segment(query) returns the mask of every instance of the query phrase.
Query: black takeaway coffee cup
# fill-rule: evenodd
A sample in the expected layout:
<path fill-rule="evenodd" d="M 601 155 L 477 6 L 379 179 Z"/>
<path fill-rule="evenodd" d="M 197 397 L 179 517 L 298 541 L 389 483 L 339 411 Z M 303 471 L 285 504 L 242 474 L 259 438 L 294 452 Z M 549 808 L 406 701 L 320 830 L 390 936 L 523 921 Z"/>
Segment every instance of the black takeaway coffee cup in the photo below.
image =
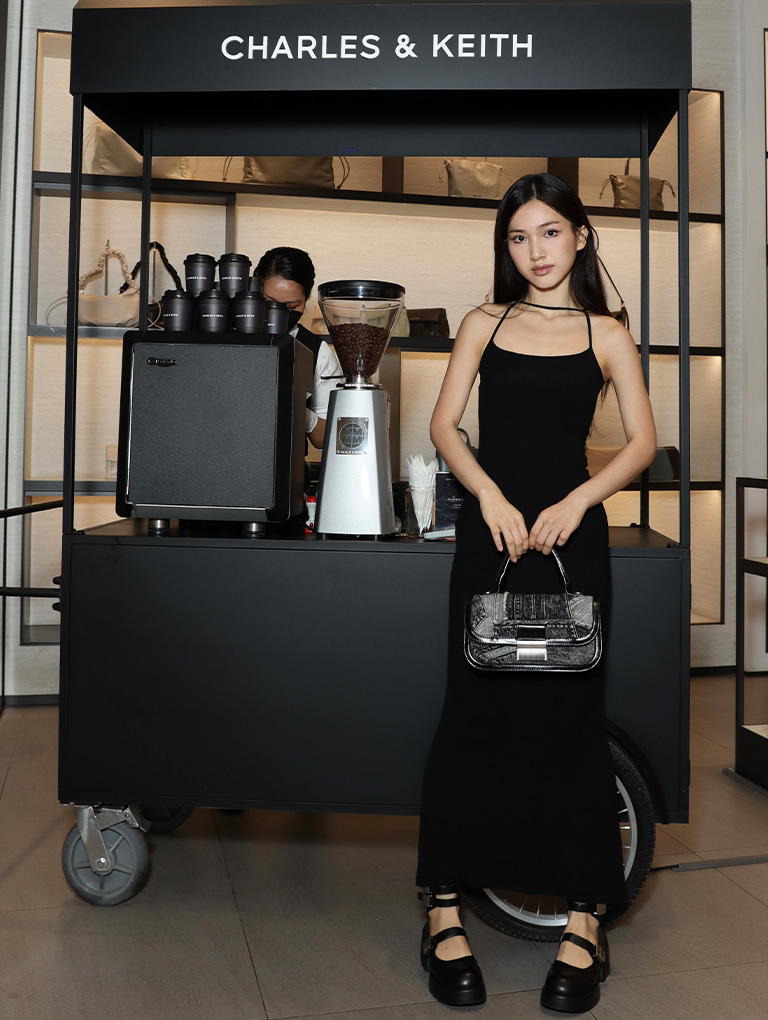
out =
<path fill-rule="evenodd" d="M 232 303 L 232 328 L 238 332 L 251 333 L 259 333 L 264 331 L 266 303 L 262 294 L 254 291 L 242 291 L 235 296 Z"/>
<path fill-rule="evenodd" d="M 204 291 L 212 289 L 215 281 L 216 261 L 212 255 L 196 253 L 187 256 L 184 261 L 186 291 L 195 298 Z"/>
<path fill-rule="evenodd" d="M 196 305 L 195 298 L 183 290 L 169 290 L 164 293 L 162 302 L 163 326 L 166 331 L 191 331 L 194 327 Z"/>
<path fill-rule="evenodd" d="M 231 301 L 229 297 L 217 290 L 210 289 L 201 293 L 197 299 L 197 317 L 198 329 L 205 332 L 224 332 L 229 329 L 231 305 Z"/>
<path fill-rule="evenodd" d="M 242 291 L 248 291 L 252 261 L 245 255 L 234 253 L 230 253 L 221 256 L 219 260 L 219 289 L 224 293 L 232 297 Z"/>
<path fill-rule="evenodd" d="M 266 307 L 266 318 L 265 333 L 273 335 L 287 333 L 289 310 L 286 304 L 274 301 L 269 301 Z"/>

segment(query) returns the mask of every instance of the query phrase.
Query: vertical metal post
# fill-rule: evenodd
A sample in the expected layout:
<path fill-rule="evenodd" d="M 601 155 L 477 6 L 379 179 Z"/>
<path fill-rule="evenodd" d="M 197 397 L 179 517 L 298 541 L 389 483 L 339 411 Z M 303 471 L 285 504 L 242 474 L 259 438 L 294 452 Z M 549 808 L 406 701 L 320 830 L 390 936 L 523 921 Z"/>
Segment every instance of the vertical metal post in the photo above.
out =
<path fill-rule="evenodd" d="M 737 733 L 744 724 L 745 712 L 745 697 L 744 693 L 745 675 L 745 589 L 746 578 L 744 570 L 745 542 L 745 487 L 748 480 L 743 478 L 736 478 L 736 645 L 735 666 L 736 694 L 736 729 Z"/>
<path fill-rule="evenodd" d="M 234 252 L 237 250 L 236 241 L 236 216 L 237 212 L 236 199 L 236 195 L 232 194 L 227 197 L 225 209 L 225 252 Z"/>
<path fill-rule="evenodd" d="M 690 279 L 689 177 L 688 98 L 688 90 L 680 90 L 678 108 L 678 161 L 679 167 L 678 206 L 679 314 L 679 423 L 681 466 L 680 475 L 680 544 L 684 547 L 690 547 L 691 535 L 690 474 L 691 470 L 690 443 L 690 305 L 689 291 Z"/>
<path fill-rule="evenodd" d="M 84 106 L 82 94 L 74 94 L 73 101 L 68 258 L 64 423 L 63 495 L 62 527 L 63 534 L 71 534 L 74 529 L 75 443 L 78 325 L 79 270 L 80 264 L 80 232 L 82 197 L 83 131 Z"/>
<path fill-rule="evenodd" d="M 640 162 L 641 174 L 640 245 L 641 293 L 641 363 L 646 386 L 650 392 L 650 224 L 649 189 L 649 134 L 647 117 L 643 117 L 641 128 L 641 155 Z M 650 473 L 647 468 L 641 475 L 640 496 L 640 523 L 642 527 L 650 527 Z"/>
<path fill-rule="evenodd" d="M 145 123 L 144 131 L 142 182 L 141 239 L 140 246 L 141 270 L 139 275 L 140 283 L 140 294 L 139 327 L 140 331 L 146 331 L 148 327 L 149 267 L 149 255 L 151 216 L 152 186 L 152 166 L 153 132 L 151 123 Z"/>
<path fill-rule="evenodd" d="M 11 387 L 13 356 L 13 320 L 14 266 L 16 254 L 16 204 L 14 200 L 10 228 L 11 246 L 9 270 L 8 290 L 11 300 L 7 325 L 8 338 L 6 368 L 7 376 L 5 395 L 5 422 L 3 504 L 8 507 L 10 485 L 9 470 L 11 403 Z M 9 116 L 7 127 L 14 126 L 13 197 L 17 196 L 19 165 L 19 133 L 22 62 L 19 58 L 16 80 L 16 93 L 13 117 Z M 7 604 L 4 596 L 0 602 L 0 716 L 4 710 L 6 693 Z M 8 40 L 8 0 L 4 0 L 0 6 L 0 52 L 5 53 Z M 2 529 L 2 568 L 0 575 L 4 587 L 7 581 L 8 561 L 8 523 L 4 519 Z M 26 22 L 23 0 L 18 13 L 19 36 L 17 51 L 21 54 Z M 0 103 L 4 103 L 5 93 L 5 79 L 0 84 Z M 2 140 L 2 129 L 0 129 L 0 143 Z"/>

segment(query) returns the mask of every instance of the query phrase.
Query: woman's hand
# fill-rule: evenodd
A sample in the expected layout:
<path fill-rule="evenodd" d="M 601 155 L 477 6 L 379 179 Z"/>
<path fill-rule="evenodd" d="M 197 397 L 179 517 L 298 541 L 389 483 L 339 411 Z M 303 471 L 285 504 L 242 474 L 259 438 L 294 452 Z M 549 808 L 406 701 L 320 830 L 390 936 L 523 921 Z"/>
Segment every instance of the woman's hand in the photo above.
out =
<path fill-rule="evenodd" d="M 478 497 L 483 518 L 491 532 L 496 548 L 501 552 L 506 548 L 512 562 L 516 562 L 529 548 L 529 538 L 524 518 L 520 511 L 507 501 L 496 486 L 480 493 Z"/>
<path fill-rule="evenodd" d="M 588 507 L 587 501 L 578 497 L 574 491 L 561 501 L 541 511 L 531 530 L 528 538 L 529 548 L 549 554 L 555 545 L 563 546 L 580 524 Z"/>

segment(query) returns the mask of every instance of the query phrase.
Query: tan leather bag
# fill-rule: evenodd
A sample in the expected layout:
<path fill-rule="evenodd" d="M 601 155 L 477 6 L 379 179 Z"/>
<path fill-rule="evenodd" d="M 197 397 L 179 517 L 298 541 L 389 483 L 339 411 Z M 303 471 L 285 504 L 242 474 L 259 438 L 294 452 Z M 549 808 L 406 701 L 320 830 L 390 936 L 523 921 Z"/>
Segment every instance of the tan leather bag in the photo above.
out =
<path fill-rule="evenodd" d="M 630 159 L 626 160 L 624 175 L 610 175 L 604 183 L 599 196 L 601 200 L 606 188 L 610 183 L 613 193 L 613 207 L 639 210 L 641 206 L 641 177 L 629 174 Z M 669 187 L 673 197 L 677 197 L 673 187 L 668 180 L 651 177 L 649 181 L 649 209 L 655 211 L 660 211 L 664 210 L 663 199 L 663 187 Z"/>
<path fill-rule="evenodd" d="M 326 188 L 333 189 L 335 185 L 333 166 L 333 158 L 328 156 L 282 157 L 260 156 L 245 156 L 242 182 L 256 184 Z"/>
<path fill-rule="evenodd" d="M 89 131 L 86 137 L 84 147 L 86 173 L 138 177 L 142 175 L 143 159 L 135 150 L 115 132 L 105 124 L 98 122 Z M 153 176 L 174 179 L 193 179 L 198 160 L 187 156 L 162 157 L 153 158 Z"/>
<path fill-rule="evenodd" d="M 444 159 L 441 165 L 446 171 L 449 197 L 482 198 L 496 200 L 500 198 L 503 184 L 511 183 L 511 179 L 505 168 L 498 164 L 483 160 L 462 159 Z M 439 180 L 443 180 L 441 171 Z"/>

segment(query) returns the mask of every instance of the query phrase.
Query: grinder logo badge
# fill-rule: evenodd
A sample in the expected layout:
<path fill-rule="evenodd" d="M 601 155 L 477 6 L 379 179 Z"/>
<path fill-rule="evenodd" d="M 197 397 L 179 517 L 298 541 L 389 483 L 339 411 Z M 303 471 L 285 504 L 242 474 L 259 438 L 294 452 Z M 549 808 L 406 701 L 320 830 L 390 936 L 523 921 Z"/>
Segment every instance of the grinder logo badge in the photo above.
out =
<path fill-rule="evenodd" d="M 336 445 L 336 454 L 349 455 L 359 455 L 367 453 L 369 426 L 369 417 L 338 417 L 337 422 Z"/>

